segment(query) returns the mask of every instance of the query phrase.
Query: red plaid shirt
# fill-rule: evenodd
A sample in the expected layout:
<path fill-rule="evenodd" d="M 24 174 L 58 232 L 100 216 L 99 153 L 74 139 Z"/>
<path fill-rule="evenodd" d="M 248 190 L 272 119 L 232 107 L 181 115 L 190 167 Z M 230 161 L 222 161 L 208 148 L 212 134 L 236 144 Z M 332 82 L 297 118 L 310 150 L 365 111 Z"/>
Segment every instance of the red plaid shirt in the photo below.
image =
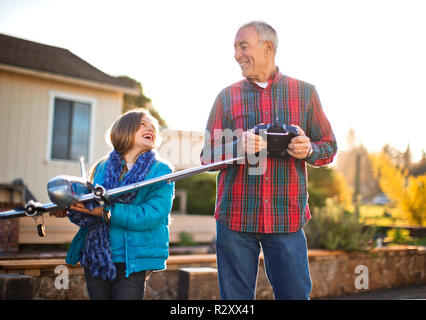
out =
<path fill-rule="evenodd" d="M 206 141 L 212 145 L 225 144 L 220 136 L 213 134 L 217 129 L 221 130 L 226 129 L 246 131 L 261 123 L 272 123 L 276 121 L 286 124 L 298 125 L 311 140 L 313 152 L 306 161 L 291 157 L 287 160 L 268 158 L 265 172 L 261 175 L 249 174 L 249 165 L 245 164 L 229 165 L 220 170 L 217 179 L 217 192 L 215 218 L 231 230 L 262 233 L 295 232 L 301 229 L 311 217 L 308 202 L 306 162 L 313 166 L 322 166 L 330 163 L 337 151 L 337 144 L 330 125 L 323 111 L 315 87 L 309 84 L 286 76 L 277 71 L 268 81 L 268 86 L 264 89 L 247 80 L 243 80 L 222 90 L 217 97 L 209 117 L 206 129 Z M 215 158 L 201 155 L 201 162 L 205 164 L 232 157 L 227 148 L 220 148 L 221 155 L 214 154 Z"/>

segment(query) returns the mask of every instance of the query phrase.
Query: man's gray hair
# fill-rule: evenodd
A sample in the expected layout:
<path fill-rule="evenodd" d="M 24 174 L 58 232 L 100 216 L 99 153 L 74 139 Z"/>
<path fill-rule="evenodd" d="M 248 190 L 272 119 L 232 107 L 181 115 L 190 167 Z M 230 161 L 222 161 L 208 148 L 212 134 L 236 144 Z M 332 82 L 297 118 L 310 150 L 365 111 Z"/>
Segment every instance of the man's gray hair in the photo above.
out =
<path fill-rule="evenodd" d="M 274 49 L 274 53 L 276 54 L 278 46 L 278 40 L 277 33 L 273 27 L 266 23 L 262 21 L 252 21 L 250 22 L 245 24 L 238 29 L 240 30 L 247 27 L 254 27 L 259 35 L 259 39 L 263 42 L 267 41 L 271 41 L 273 43 Z"/>

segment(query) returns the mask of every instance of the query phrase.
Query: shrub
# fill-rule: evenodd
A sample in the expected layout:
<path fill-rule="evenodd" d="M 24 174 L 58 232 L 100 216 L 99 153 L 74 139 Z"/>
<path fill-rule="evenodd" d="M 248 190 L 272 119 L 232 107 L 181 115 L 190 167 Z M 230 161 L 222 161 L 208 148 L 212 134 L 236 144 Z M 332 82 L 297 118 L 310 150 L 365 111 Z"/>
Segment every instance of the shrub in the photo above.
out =
<path fill-rule="evenodd" d="M 211 173 L 205 172 L 177 181 L 175 187 L 176 190 L 186 190 L 187 194 L 187 214 L 213 215 L 214 213 L 216 196 L 216 173 Z M 172 210 L 179 208 L 179 201 L 174 201 Z"/>
<path fill-rule="evenodd" d="M 399 228 L 396 228 L 388 230 L 386 234 L 388 239 L 393 243 L 398 244 L 405 244 L 409 243 L 413 241 L 412 237 L 410 235 L 410 231 L 406 229 Z"/>
<path fill-rule="evenodd" d="M 192 246 L 197 245 L 197 242 L 194 241 L 193 237 L 190 233 L 183 231 L 179 233 L 179 242 L 175 245 L 180 246 Z"/>
<path fill-rule="evenodd" d="M 375 230 L 374 228 L 367 228 L 362 224 L 358 220 L 354 214 L 344 210 L 339 207 L 332 207 L 328 206 L 321 209 L 314 210 L 313 217 L 305 228 L 308 245 L 311 248 L 334 250 L 355 251 L 361 251 L 366 250 L 373 241 Z"/>

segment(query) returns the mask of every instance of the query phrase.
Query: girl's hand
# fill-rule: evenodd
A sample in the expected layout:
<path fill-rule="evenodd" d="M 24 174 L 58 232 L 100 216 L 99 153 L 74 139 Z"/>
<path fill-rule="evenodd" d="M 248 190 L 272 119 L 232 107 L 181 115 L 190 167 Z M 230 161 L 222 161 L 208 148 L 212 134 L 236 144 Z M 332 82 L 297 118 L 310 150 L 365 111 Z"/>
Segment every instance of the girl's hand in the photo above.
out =
<path fill-rule="evenodd" d="M 49 212 L 49 216 L 54 216 L 58 218 L 63 218 L 67 216 L 67 210 L 65 209 L 56 209 L 58 210 L 54 210 Z"/>
<path fill-rule="evenodd" d="M 92 210 L 87 209 L 82 203 L 77 203 L 77 204 L 70 207 L 70 209 L 87 214 L 95 216 L 103 217 L 102 216 L 104 208 L 102 206 L 100 207 L 95 208 Z"/>

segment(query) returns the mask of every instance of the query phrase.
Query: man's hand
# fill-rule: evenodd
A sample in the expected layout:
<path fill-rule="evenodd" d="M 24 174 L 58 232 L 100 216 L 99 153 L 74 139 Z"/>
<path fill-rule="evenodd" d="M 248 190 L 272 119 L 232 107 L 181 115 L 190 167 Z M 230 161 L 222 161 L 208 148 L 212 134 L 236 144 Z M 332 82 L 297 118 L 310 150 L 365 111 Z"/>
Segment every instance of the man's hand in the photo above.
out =
<path fill-rule="evenodd" d="M 267 141 L 264 140 L 261 136 L 256 134 L 252 131 L 245 131 L 243 134 L 242 138 L 242 142 L 243 148 L 245 152 L 247 155 L 251 155 L 259 152 L 267 147 Z"/>
<path fill-rule="evenodd" d="M 295 158 L 303 160 L 307 157 L 312 149 L 310 138 L 306 136 L 304 132 L 301 128 L 296 125 L 292 125 L 299 129 L 300 135 L 293 138 L 291 140 L 288 146 L 287 151 L 289 155 L 294 157 Z"/>

